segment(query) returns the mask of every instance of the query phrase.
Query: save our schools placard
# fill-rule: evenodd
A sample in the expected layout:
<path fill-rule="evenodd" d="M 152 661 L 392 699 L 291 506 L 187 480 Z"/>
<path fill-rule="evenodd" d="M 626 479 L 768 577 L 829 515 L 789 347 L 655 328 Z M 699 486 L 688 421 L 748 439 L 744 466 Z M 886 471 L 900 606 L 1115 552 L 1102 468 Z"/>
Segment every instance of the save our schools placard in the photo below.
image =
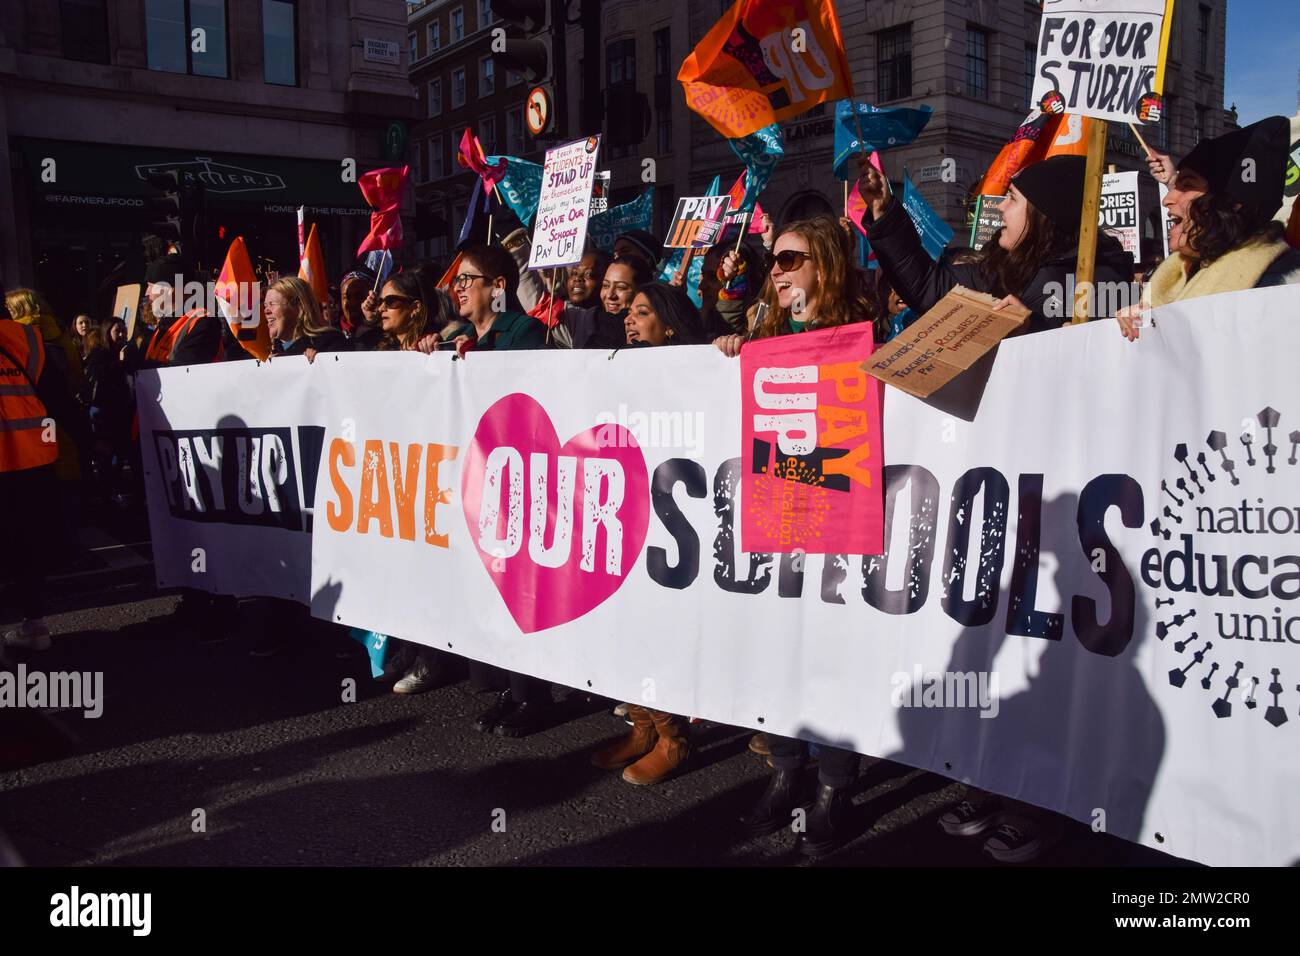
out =
<path fill-rule="evenodd" d="M 548 150 L 545 159 L 542 182 L 533 234 L 529 268 L 536 269 L 572 265 L 580 261 L 584 251 L 600 136 L 596 135 Z"/>
<path fill-rule="evenodd" d="M 873 349 L 872 327 L 864 324 L 759 340 L 747 344 L 740 355 L 742 424 L 741 519 L 741 550 L 749 552 L 876 555 L 883 549 L 883 529 L 881 400 L 878 383 L 862 370 Z"/>
<path fill-rule="evenodd" d="M 725 219 L 730 207 L 728 193 L 714 196 L 686 197 L 679 198 L 664 244 L 664 248 L 691 248 L 698 249 L 710 247 L 719 236 Z"/>
<path fill-rule="evenodd" d="M 1099 214 L 1099 227 L 1119 239 L 1124 248 L 1137 263 L 1140 259 L 1140 241 L 1138 223 L 1138 173 L 1133 171 L 1103 175 Z"/>
<path fill-rule="evenodd" d="M 1034 85 L 1031 100 L 1048 114 L 1070 113 L 1118 122 L 1158 122 L 1160 118 L 1162 83 L 1174 0 L 1045 0 L 1036 52 Z"/>

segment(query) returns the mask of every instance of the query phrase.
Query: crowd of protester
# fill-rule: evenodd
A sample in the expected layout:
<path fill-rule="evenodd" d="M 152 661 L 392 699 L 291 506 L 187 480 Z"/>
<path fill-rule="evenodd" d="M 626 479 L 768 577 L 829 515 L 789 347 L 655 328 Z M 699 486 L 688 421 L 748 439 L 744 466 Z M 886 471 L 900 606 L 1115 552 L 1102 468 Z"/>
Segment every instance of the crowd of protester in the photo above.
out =
<path fill-rule="evenodd" d="M 636 229 L 618 237 L 609 252 L 592 249 L 550 285 L 550 272 L 528 271 L 529 231 L 503 214 L 500 240 L 464 248 L 446 289 L 437 284 L 442 271 L 429 262 L 411 263 L 383 280 L 361 267 L 345 275 L 324 304 L 299 277 L 278 278 L 266 287 L 263 306 L 272 343 L 271 361 L 326 352 L 599 349 L 711 344 L 736 357 L 750 340 L 869 322 L 877 342 L 887 342 L 958 284 L 1025 306 L 1031 315 L 1020 334 L 1036 334 L 1064 324 L 1050 307 L 1052 289 L 1076 269 L 1085 161 L 1061 156 L 1026 168 L 1013 179 L 1003 209 L 1005 224 L 981 250 L 951 249 L 931 259 L 910 219 L 878 171 L 863 160 L 859 181 L 875 269 L 859 268 L 853 224 L 827 216 L 766 226 L 758 242 L 726 233 L 705 258 L 699 308 L 683 288 L 685 270 L 656 282 L 665 249 L 653 234 Z M 5 569 L 19 585 L 23 623 L 6 636 L 6 643 L 39 649 L 50 641 L 43 619 L 43 580 L 76 536 L 68 522 L 85 500 L 121 502 L 141 494 L 138 439 L 133 439 L 133 375 L 142 369 L 251 358 L 225 320 L 202 309 L 181 310 L 174 283 L 192 278 L 182 257 L 159 255 L 147 267 L 142 315 L 132 336 L 123 321 L 78 314 L 65 329 L 35 290 L 17 288 L 6 295 L 0 340 L 14 369 L 37 368 L 15 419 L 53 418 L 58 428 L 57 457 L 20 446 L 17 432 L 0 430 L 0 495 L 8 528 L 30 534 L 34 547 L 22 566 Z M 1170 188 L 1164 203 L 1171 213 L 1170 256 L 1150 273 L 1144 304 L 1157 306 L 1201 295 L 1300 281 L 1300 253 L 1286 245 L 1274 216 L 1280 206 L 1288 127 L 1276 117 L 1204 142 L 1179 163 L 1153 154 L 1150 173 Z M 849 787 L 859 770 L 857 753 L 761 733 L 750 742 L 773 770 L 764 793 L 739 821 L 746 833 L 770 833 L 789 825 L 795 808 L 808 808 L 798 848 L 809 856 L 825 853 L 848 839 Z M 690 767 L 689 717 L 624 703 L 628 732 L 591 754 L 591 763 L 637 785 L 655 784 Z M 471 723 L 480 732 L 520 738 L 549 725 L 555 705 L 551 686 L 537 678 L 470 661 L 471 685 L 492 701 Z M 997 827 L 984 846 L 995 859 L 1023 862 L 1040 852 L 1049 838 L 1035 813 L 974 790 L 938 821 L 949 834 L 974 837 Z M 459 659 L 430 647 L 391 640 L 380 679 L 404 695 L 443 686 L 459 671 Z M 240 612 L 236 599 L 185 591 L 175 620 L 206 640 L 223 640 Z M 265 634 L 252 653 L 275 654 L 293 633 L 335 625 L 311 621 L 304 608 L 284 601 L 266 612 Z M 1132 258 L 1104 231 L 1097 237 L 1095 281 L 1129 283 L 1134 277 Z M 1144 310 L 1134 307 L 1093 319 L 1116 320 L 1125 337 L 1137 338 Z M 1247 183 L 1239 174 L 1243 157 L 1256 160 L 1258 175 Z M 816 790 L 805 792 L 805 770 L 816 764 Z M 15 373 L 2 383 L 25 389 Z"/>

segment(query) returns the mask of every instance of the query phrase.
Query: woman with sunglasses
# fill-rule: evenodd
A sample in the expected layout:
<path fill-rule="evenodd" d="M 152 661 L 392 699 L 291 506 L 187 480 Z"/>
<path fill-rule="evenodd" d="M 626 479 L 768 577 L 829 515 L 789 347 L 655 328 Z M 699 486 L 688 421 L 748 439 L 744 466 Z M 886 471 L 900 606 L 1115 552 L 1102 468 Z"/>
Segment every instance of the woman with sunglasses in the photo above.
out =
<path fill-rule="evenodd" d="M 888 321 L 861 288 L 859 271 L 853 265 L 850 241 L 837 220 L 824 216 L 787 224 L 776 237 L 770 273 L 747 320 L 749 335 L 725 335 L 714 342 L 727 356 L 737 356 L 746 338 L 784 335 L 860 322 L 873 322 L 874 336 L 879 343 L 889 337 Z M 847 839 L 850 804 L 848 788 L 857 775 L 858 755 L 851 751 L 820 744 L 818 751 L 818 789 L 803 832 L 796 837 L 796 847 L 803 855 L 818 856 L 833 850 Z M 768 733 L 766 742 L 773 771 L 763 795 L 740 819 L 741 827 L 752 836 L 769 834 L 790 825 L 792 811 L 805 802 L 798 786 L 809 759 L 808 743 Z"/>
<path fill-rule="evenodd" d="M 1078 234 L 1083 197 L 1086 161 L 1080 156 L 1057 156 L 1023 168 L 1013 179 L 1001 208 L 1005 224 L 979 252 L 977 262 L 959 266 L 942 256 L 937 263 L 926 253 L 915 228 L 901 203 L 894 201 L 880 172 L 862 157 L 858 187 L 867 205 L 864 223 L 873 252 L 890 286 L 920 316 L 957 285 L 998 296 L 1002 304 L 1018 303 L 1031 310 L 1024 332 L 1037 332 L 1061 327 L 1071 315 L 1074 303 L 1063 301 L 1068 278 L 1077 268 Z M 1132 278 L 1133 260 L 1114 236 L 1098 231 L 1093 284 L 1112 283 L 1114 289 L 1128 288 Z M 1093 296 L 1094 303 L 1114 302 L 1122 296 Z M 1096 313 L 1089 318 L 1112 318 Z"/>

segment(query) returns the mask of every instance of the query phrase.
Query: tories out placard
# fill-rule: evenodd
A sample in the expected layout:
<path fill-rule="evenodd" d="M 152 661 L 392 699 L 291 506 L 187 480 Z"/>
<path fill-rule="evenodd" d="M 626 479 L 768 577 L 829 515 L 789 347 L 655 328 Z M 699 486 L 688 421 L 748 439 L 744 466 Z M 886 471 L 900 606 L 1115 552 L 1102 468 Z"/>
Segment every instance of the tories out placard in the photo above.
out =
<path fill-rule="evenodd" d="M 584 251 L 600 137 L 596 135 L 546 151 L 541 188 L 533 234 L 529 268 L 534 269 L 572 265 L 580 261 Z"/>
<path fill-rule="evenodd" d="M 1031 100 L 1046 114 L 1068 113 L 1117 122 L 1158 122 L 1172 0 L 1045 0 L 1035 62 L 1035 76 Z"/>
<path fill-rule="evenodd" d="M 861 368 L 873 350 L 873 328 L 868 324 L 826 329 L 794 336 L 779 336 L 750 342 L 741 352 L 742 461 L 741 484 L 741 549 L 748 552 L 828 554 L 833 553 L 878 554 L 882 548 L 881 441 L 879 384 Z"/>
<path fill-rule="evenodd" d="M 1135 262 L 1140 261 L 1140 239 L 1138 225 L 1138 173 L 1134 171 L 1104 174 L 1100 199 L 1099 225 L 1102 230 L 1110 233 L 1120 240 L 1126 252 L 1131 254 Z"/>

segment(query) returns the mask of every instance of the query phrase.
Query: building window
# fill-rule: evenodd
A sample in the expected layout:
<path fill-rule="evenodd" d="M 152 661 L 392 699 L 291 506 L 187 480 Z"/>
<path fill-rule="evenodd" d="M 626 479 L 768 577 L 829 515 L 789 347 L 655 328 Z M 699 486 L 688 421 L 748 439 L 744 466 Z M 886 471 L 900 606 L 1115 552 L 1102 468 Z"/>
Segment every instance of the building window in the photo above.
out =
<path fill-rule="evenodd" d="M 654 48 L 655 76 L 661 76 L 672 72 L 670 33 L 669 28 L 665 27 L 654 32 L 653 37 Z"/>
<path fill-rule="evenodd" d="M 441 78 L 436 78 L 428 81 L 427 86 L 427 113 L 428 117 L 435 117 L 441 114 L 442 108 L 442 101 Z"/>
<path fill-rule="evenodd" d="M 1031 101 L 1034 84 L 1036 56 L 1036 45 L 1026 43 L 1024 53 L 1024 68 L 1025 102 L 1027 106 Z"/>
<path fill-rule="evenodd" d="M 436 21 L 428 25 L 426 32 L 427 42 L 427 49 L 431 52 L 440 49 L 441 45 L 441 39 L 440 22 Z"/>
<path fill-rule="evenodd" d="M 1162 117 L 1157 125 L 1155 139 L 1158 148 L 1163 151 L 1170 151 L 1173 138 L 1172 132 L 1175 120 L 1175 98 L 1171 96 L 1164 96 L 1163 101 Z"/>
<path fill-rule="evenodd" d="M 429 179 L 434 180 L 443 178 L 446 174 L 446 170 L 442 135 L 436 135 L 429 140 Z"/>
<path fill-rule="evenodd" d="M 479 79 L 479 96 L 485 96 L 493 93 L 495 89 L 494 66 L 492 56 L 484 57 L 480 60 Z"/>
<path fill-rule="evenodd" d="M 106 0 L 60 0 L 60 14 L 63 56 L 67 59 L 104 64 L 110 63 L 108 39 Z"/>
<path fill-rule="evenodd" d="M 480 0 L 479 7 L 479 27 L 480 29 L 492 23 L 493 17 L 490 0 Z"/>
<path fill-rule="evenodd" d="M 877 33 L 877 99 L 882 102 L 911 96 L 911 24 Z"/>
<path fill-rule="evenodd" d="M 147 57 L 148 69 L 222 78 L 227 76 L 226 8 L 224 0 L 145 0 Z"/>
<path fill-rule="evenodd" d="M 479 126 L 478 138 L 486 155 L 497 155 L 496 126 L 495 115 L 489 115 L 480 119 Z"/>
<path fill-rule="evenodd" d="M 411 154 L 411 165 L 414 182 L 419 183 L 425 182 L 423 157 L 424 147 L 423 141 L 419 139 L 413 139 L 410 144 Z"/>
<path fill-rule="evenodd" d="M 523 107 L 516 107 L 506 111 L 505 115 L 506 123 L 506 155 L 519 157 L 525 152 Z"/>
<path fill-rule="evenodd" d="M 1210 7 L 1203 4 L 1198 7 L 1198 68 L 1203 72 L 1208 69 L 1208 65 L 1212 11 Z"/>
<path fill-rule="evenodd" d="M 969 96 L 984 97 L 988 95 L 989 87 L 988 57 L 989 53 L 989 34 L 983 30 L 968 26 L 967 33 L 966 77 L 966 91 Z"/>
<path fill-rule="evenodd" d="M 635 62 L 635 40 L 630 38 L 609 43 L 606 50 L 607 74 L 607 86 L 611 87 L 621 84 L 635 84 L 636 77 Z"/>
<path fill-rule="evenodd" d="M 1209 111 L 1207 107 L 1198 104 L 1195 106 L 1194 113 L 1193 145 L 1200 142 L 1202 138 L 1208 135 L 1209 117 Z"/>
<path fill-rule="evenodd" d="M 296 5 L 286 0 L 263 0 L 264 68 L 264 78 L 267 83 L 290 86 L 297 85 L 296 56 Z"/>
<path fill-rule="evenodd" d="M 464 105 L 466 97 L 466 71 L 462 66 L 453 70 L 452 75 L 452 81 L 451 104 L 453 108 L 459 107 Z"/>
<path fill-rule="evenodd" d="M 463 39 L 465 34 L 464 27 L 464 15 L 463 8 L 458 8 L 451 13 L 451 42 L 456 43 Z"/>
<path fill-rule="evenodd" d="M 408 33 L 409 57 L 409 62 L 412 63 L 419 59 L 418 52 L 417 33 Z"/>
<path fill-rule="evenodd" d="M 657 147 L 659 154 L 666 154 L 671 152 L 673 148 L 671 103 L 657 105 L 656 110 Z"/>

